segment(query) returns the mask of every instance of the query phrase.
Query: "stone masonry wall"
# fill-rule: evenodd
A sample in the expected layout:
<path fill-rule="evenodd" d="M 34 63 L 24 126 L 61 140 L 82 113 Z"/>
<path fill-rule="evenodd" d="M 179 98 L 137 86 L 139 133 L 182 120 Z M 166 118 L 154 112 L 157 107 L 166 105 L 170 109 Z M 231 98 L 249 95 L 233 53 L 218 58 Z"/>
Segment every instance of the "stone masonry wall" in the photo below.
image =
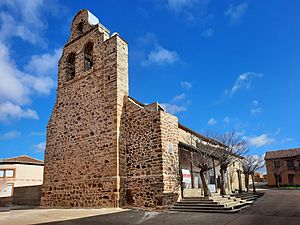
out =
<path fill-rule="evenodd" d="M 89 25 L 87 19 L 88 14 L 86 10 L 82 10 L 74 19 L 71 31 L 71 38 L 64 48 L 62 57 L 59 62 L 59 78 L 56 102 L 47 128 L 47 140 L 45 156 L 44 182 L 42 190 L 42 205 L 47 206 L 88 207 L 119 207 L 120 180 L 119 175 L 119 138 L 120 118 L 123 113 L 123 104 L 124 96 L 128 94 L 128 86 L 127 61 L 128 53 L 127 44 L 117 34 L 107 40 L 107 33 L 102 33 L 98 27 Z M 94 65 L 90 70 L 84 71 L 84 47 L 89 42 L 93 42 L 93 55 Z M 66 59 L 71 52 L 76 53 L 75 66 L 76 76 L 71 80 L 66 80 Z M 79 20 L 84 22 L 84 34 L 78 37 L 74 34 Z"/>
<path fill-rule="evenodd" d="M 175 203 L 181 196 L 180 185 L 179 162 L 179 154 L 178 150 L 179 136 L 178 122 L 178 118 L 166 112 L 160 111 L 161 125 L 161 135 L 163 163 L 163 173 L 164 191 L 163 196 L 164 194 L 164 200 L 163 205 L 171 205 Z"/>
<path fill-rule="evenodd" d="M 126 106 L 126 115 L 124 121 L 125 130 L 123 139 L 125 142 L 124 148 L 126 152 L 126 174 L 127 178 L 126 187 L 126 204 L 131 206 L 140 207 L 163 207 L 174 203 L 178 197 L 179 189 L 177 176 L 178 172 L 178 139 L 177 118 L 161 111 L 149 110 L 128 99 Z M 169 154 L 169 148 L 172 144 L 173 153 Z"/>
<path fill-rule="evenodd" d="M 150 111 L 138 105 L 129 99 L 126 105 L 126 116 L 124 122 L 125 130 L 124 134 L 126 157 L 126 174 L 127 178 L 126 187 L 126 201 L 127 205 L 139 207 L 155 207 L 162 204 L 162 199 L 159 198 L 163 192 L 164 184 L 163 185 L 162 162 L 162 146 L 160 140 L 160 113 L 157 111 Z"/>

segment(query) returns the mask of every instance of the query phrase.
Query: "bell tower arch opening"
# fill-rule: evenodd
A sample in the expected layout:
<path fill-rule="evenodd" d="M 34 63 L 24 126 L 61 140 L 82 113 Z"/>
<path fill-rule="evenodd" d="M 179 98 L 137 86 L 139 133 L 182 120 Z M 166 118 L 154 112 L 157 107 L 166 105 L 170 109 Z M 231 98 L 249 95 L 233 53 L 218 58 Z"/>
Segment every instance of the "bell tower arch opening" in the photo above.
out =
<path fill-rule="evenodd" d="M 73 52 L 69 54 L 67 58 L 67 68 L 66 70 L 67 80 L 70 80 L 74 78 L 75 76 L 75 59 L 76 57 L 75 52 L 74 54 Z"/>
<path fill-rule="evenodd" d="M 93 60 L 93 43 L 89 42 L 88 45 L 87 43 L 84 49 L 84 69 L 85 71 L 88 70 L 92 68 L 94 63 Z"/>

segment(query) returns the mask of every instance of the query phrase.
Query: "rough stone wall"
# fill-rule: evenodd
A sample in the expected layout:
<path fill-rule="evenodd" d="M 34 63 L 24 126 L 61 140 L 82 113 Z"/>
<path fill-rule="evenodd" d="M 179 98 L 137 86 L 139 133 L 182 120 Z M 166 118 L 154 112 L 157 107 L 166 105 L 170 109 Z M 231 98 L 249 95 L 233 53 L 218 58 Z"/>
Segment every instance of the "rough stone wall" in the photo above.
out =
<path fill-rule="evenodd" d="M 162 194 L 164 186 L 163 184 L 162 163 L 162 148 L 160 140 L 160 113 L 157 111 L 150 111 L 136 104 L 132 100 L 128 99 L 126 106 L 126 114 L 124 122 L 125 130 L 124 134 L 126 157 L 126 174 L 127 178 L 126 185 L 126 201 L 127 205 L 139 207 L 155 207 L 161 203 L 161 201 L 158 196 Z"/>
<path fill-rule="evenodd" d="M 59 70 L 57 98 L 47 129 L 47 140 L 45 156 L 44 182 L 42 190 L 42 205 L 49 206 L 86 207 L 90 206 L 113 207 L 119 206 L 120 186 L 119 169 L 120 165 L 119 150 L 119 133 L 121 117 L 123 113 L 123 101 L 128 92 L 128 64 L 127 60 L 128 54 L 127 44 L 117 34 L 110 38 L 97 26 L 90 26 L 87 21 L 87 11 L 83 9 L 74 19 L 71 31 L 71 38 L 64 47 L 63 54 L 59 62 Z M 93 42 L 93 55 L 94 65 L 90 70 L 84 71 L 84 47 L 89 42 Z M 76 76 L 71 80 L 66 80 L 66 59 L 71 52 L 76 53 L 75 66 Z M 84 34 L 78 38 L 75 34 L 78 21 L 84 21 Z"/>
<path fill-rule="evenodd" d="M 178 118 L 172 115 L 162 111 L 160 111 L 161 125 L 161 135 L 163 163 L 163 168 L 164 196 L 164 200 L 163 205 L 171 205 L 178 200 L 181 196 L 180 185 L 179 162 L 179 154 L 178 150 L 179 136 L 178 122 Z"/>
<path fill-rule="evenodd" d="M 36 185 L 34 186 L 16 187 L 14 188 L 13 199 L 13 204 L 16 205 L 32 205 L 36 206 L 40 205 L 41 195 L 41 185 Z"/>
<path fill-rule="evenodd" d="M 127 178 L 126 185 L 126 204 L 137 207 L 162 207 L 174 203 L 178 197 L 178 186 L 176 177 L 178 170 L 178 159 L 177 118 L 159 110 L 150 110 L 143 107 L 128 99 L 126 106 L 126 115 L 124 121 L 124 135 L 123 140 L 125 141 L 124 150 L 126 153 L 126 174 Z M 168 150 L 169 144 L 173 144 L 173 153 L 169 155 Z"/>

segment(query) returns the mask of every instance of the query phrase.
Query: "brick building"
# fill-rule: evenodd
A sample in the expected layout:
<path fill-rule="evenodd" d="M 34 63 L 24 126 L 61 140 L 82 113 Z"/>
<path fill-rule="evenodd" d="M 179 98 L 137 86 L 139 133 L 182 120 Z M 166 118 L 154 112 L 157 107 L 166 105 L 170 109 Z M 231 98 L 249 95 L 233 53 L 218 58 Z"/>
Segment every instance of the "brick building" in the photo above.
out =
<path fill-rule="evenodd" d="M 300 148 L 296 148 L 294 149 L 282 150 L 266 152 L 265 158 L 267 171 L 267 181 L 269 186 L 275 186 L 300 185 Z"/>
<path fill-rule="evenodd" d="M 200 189 L 199 171 L 187 162 L 182 155 L 192 155 L 190 140 L 193 138 L 205 143 L 208 139 L 178 123 L 178 118 L 168 113 L 157 102 L 146 105 L 141 103 L 129 96 L 128 77 L 128 44 L 118 33 L 110 34 L 109 30 L 99 23 L 98 19 L 87 10 L 81 10 L 73 19 L 70 37 L 64 47 L 62 55 L 59 61 L 57 97 L 53 111 L 47 127 L 47 140 L 45 156 L 44 182 L 42 190 L 42 205 L 51 206 L 63 206 L 80 207 L 84 206 L 103 207 L 118 207 L 126 205 L 141 207 L 154 207 L 170 205 L 177 201 L 181 196 L 181 188 L 185 182 L 186 189 Z M 210 182 L 212 190 L 217 187 L 216 182 L 218 174 L 214 172 L 207 175 L 215 177 Z M 236 172 L 228 189 L 236 189 L 238 184 Z M 231 170 L 235 172 L 242 166 L 237 162 Z M 184 182 L 178 179 L 180 172 L 184 178 Z"/>

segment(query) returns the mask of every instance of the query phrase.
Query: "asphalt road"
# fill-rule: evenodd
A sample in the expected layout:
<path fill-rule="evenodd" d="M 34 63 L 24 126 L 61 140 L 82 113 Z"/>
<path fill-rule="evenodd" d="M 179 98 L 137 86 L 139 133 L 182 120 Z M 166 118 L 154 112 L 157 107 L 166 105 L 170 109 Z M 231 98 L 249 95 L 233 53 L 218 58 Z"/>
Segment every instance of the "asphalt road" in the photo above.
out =
<path fill-rule="evenodd" d="M 204 213 L 164 212 L 135 210 L 113 209 L 38 209 L 12 210 L 9 212 L 0 212 L 0 225 L 23 225 L 32 224 L 55 225 L 139 225 L 137 224 L 146 225 L 178 225 L 176 224 L 185 225 L 261 225 L 300 225 L 300 190 L 266 190 L 264 196 L 260 198 L 250 207 L 236 214 Z"/>

